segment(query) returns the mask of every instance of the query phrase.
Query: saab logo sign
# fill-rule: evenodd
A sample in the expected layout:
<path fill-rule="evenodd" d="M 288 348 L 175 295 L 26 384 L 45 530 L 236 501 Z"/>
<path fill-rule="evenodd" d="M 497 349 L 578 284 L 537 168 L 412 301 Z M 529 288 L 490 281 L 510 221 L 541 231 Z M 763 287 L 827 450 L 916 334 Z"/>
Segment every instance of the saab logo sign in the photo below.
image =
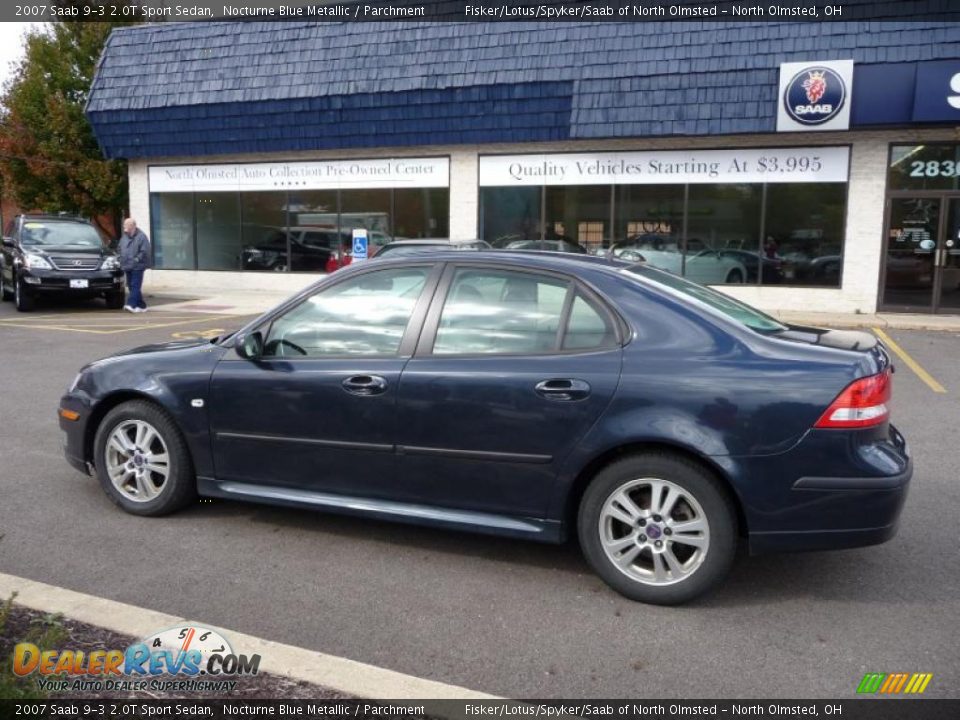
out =
<path fill-rule="evenodd" d="M 778 111 L 777 131 L 845 130 L 849 128 L 850 105 L 849 100 L 852 84 L 853 60 L 816 63 L 785 63 L 780 65 L 780 104 Z"/>

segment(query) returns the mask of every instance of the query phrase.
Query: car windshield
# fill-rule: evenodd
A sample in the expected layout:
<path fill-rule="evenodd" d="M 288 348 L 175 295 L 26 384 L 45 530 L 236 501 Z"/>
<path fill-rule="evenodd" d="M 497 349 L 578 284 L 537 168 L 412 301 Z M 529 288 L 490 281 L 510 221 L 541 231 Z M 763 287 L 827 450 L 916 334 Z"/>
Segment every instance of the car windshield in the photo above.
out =
<path fill-rule="evenodd" d="M 102 244 L 100 236 L 92 226 L 78 222 L 46 220 L 42 221 L 28 221 L 23 224 L 21 235 L 22 244 L 32 246 L 82 247 L 99 248 Z"/>
<path fill-rule="evenodd" d="M 635 265 L 620 271 L 628 275 L 635 275 L 647 278 L 674 292 L 711 308 L 757 332 L 769 334 L 785 331 L 787 327 L 773 318 L 729 296 L 702 285 L 689 281 L 669 272 L 658 270 L 646 265 Z"/>

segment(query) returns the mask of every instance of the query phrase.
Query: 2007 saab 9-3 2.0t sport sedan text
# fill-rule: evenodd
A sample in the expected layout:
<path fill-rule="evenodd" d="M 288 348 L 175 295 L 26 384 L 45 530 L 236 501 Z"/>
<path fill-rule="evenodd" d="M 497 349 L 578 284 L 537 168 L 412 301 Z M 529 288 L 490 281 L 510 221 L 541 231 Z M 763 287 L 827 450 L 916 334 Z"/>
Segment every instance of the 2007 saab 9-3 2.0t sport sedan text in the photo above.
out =
<path fill-rule="evenodd" d="M 236 333 L 210 342 L 183 342 L 139 348 L 87 365 L 63 397 L 59 416 L 70 464 L 97 477 L 110 498 L 128 512 L 143 515 L 167 514 L 200 495 L 319 509 L 557 542 L 575 530 L 590 565 L 609 585 L 630 598 L 653 603 L 682 603 L 717 583 L 728 570 L 741 537 L 753 552 L 846 548 L 883 542 L 894 535 L 913 467 L 903 438 L 888 421 L 892 366 L 888 354 L 871 334 L 786 326 L 719 293 L 650 267 L 568 254 L 443 252 L 354 265 L 320 281 Z"/>

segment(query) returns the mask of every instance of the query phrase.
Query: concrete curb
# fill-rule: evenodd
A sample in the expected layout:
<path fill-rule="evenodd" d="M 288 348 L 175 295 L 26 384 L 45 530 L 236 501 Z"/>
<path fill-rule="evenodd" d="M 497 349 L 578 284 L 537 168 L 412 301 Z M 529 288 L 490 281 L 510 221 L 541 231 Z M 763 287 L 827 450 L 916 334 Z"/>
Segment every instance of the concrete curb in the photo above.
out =
<path fill-rule="evenodd" d="M 221 629 L 233 645 L 245 654 L 260 654 L 262 658 L 260 667 L 263 671 L 314 684 L 364 699 L 397 700 L 451 699 L 496 700 L 501 698 L 460 687 L 417 677 L 339 657 L 267 640 L 227 629 Z M 189 622 L 220 630 L 209 624 L 130 605 L 11 575 L 0 573 L 0 600 L 17 591 L 16 604 L 47 613 L 61 613 L 67 618 L 139 638 L 145 637 L 156 631 Z"/>

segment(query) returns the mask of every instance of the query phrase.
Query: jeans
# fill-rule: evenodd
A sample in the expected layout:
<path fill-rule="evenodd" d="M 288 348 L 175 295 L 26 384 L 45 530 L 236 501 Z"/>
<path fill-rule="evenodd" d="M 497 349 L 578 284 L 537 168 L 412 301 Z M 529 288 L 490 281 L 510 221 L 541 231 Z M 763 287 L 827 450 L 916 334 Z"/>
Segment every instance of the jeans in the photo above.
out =
<path fill-rule="evenodd" d="M 145 272 L 145 268 L 136 268 L 131 270 L 125 271 L 126 281 L 129 290 L 129 294 L 126 305 L 136 308 L 147 308 L 142 296 L 141 289 Z"/>

